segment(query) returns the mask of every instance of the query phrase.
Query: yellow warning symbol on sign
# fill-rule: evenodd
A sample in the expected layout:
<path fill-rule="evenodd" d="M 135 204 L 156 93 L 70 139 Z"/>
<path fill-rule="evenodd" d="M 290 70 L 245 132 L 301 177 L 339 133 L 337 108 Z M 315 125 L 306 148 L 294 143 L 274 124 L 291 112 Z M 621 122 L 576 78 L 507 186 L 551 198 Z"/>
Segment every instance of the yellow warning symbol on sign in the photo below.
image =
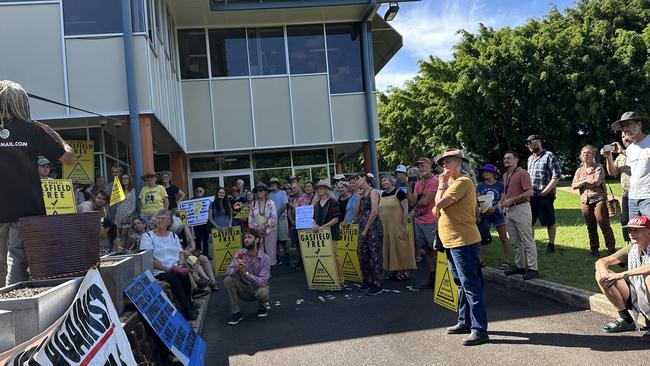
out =
<path fill-rule="evenodd" d="M 233 226 L 235 227 L 219 228 L 212 229 L 211 233 L 214 263 L 213 261 L 213 267 L 215 275 L 220 275 L 224 274 L 236 253 L 242 246 L 242 235 L 240 226 Z"/>
<path fill-rule="evenodd" d="M 312 283 L 320 285 L 334 285 L 336 284 L 334 280 L 327 270 L 323 265 L 319 258 L 316 263 L 316 266 L 312 278 Z"/>
<path fill-rule="evenodd" d="M 448 267 L 446 256 L 444 253 L 437 252 L 437 261 L 435 281 L 434 300 L 435 303 L 440 305 L 453 311 L 457 311 L 458 305 L 458 289 L 452 277 Z"/>
<path fill-rule="evenodd" d="M 339 258 L 343 258 L 342 267 L 345 280 L 348 280 L 354 282 L 363 282 L 363 277 L 360 271 L 360 267 L 357 250 L 358 248 L 358 224 L 353 224 L 346 227 L 341 226 L 340 229 L 341 240 L 338 242 L 337 251 Z"/>
<path fill-rule="evenodd" d="M 94 183 L 94 141 L 65 141 L 74 149 L 77 159 L 77 163 L 72 166 L 63 165 L 63 178 L 68 179 L 76 180 L 80 183 L 85 184 L 90 184 Z"/>
<path fill-rule="evenodd" d="M 329 228 L 325 228 L 316 232 L 311 230 L 299 230 L 298 234 L 299 238 L 306 279 L 310 290 L 336 290 L 340 289 L 340 282 L 332 240 L 331 232 Z"/>

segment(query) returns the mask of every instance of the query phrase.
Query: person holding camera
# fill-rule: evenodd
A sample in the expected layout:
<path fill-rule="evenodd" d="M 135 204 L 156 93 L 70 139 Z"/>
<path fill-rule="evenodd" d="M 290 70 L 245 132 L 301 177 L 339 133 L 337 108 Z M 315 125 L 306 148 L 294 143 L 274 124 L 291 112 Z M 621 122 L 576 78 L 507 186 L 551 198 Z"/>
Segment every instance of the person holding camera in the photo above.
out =
<path fill-rule="evenodd" d="M 424 250 L 426 260 L 429 267 L 429 277 L 426 282 L 419 286 L 422 289 L 433 289 L 435 281 L 436 259 L 435 252 L 433 244 L 436 237 L 437 227 L 437 219 L 433 214 L 433 210 L 435 206 L 435 197 L 439 184 L 438 178 L 433 172 L 431 159 L 426 157 L 422 157 L 414 163 L 421 173 L 421 179 L 416 182 L 417 177 L 409 176 L 409 183 L 407 187 L 407 197 L 409 205 L 413 207 L 415 238 L 417 245 Z"/>
<path fill-rule="evenodd" d="M 610 175 L 615 177 L 620 175 L 620 179 L 622 191 L 621 202 L 621 221 L 623 237 L 626 242 L 630 242 L 628 230 L 625 226 L 629 220 L 628 204 L 629 186 L 631 171 L 630 167 L 627 162 L 626 149 L 632 142 L 628 136 L 623 135 L 622 138 L 623 145 L 617 142 L 612 143 L 603 147 L 600 152 L 605 160 L 607 172 Z M 619 155 L 614 160 L 612 156 L 615 152 Z"/>
<path fill-rule="evenodd" d="M 609 220 L 609 214 L 607 208 L 607 195 L 604 188 L 604 171 L 601 165 L 595 163 L 595 148 L 590 145 L 585 145 L 581 150 L 580 158 L 582 162 L 581 166 L 576 170 L 572 184 L 573 189 L 579 190 L 581 199 L 581 210 L 587 226 L 589 236 L 590 248 L 590 254 L 599 259 L 599 239 L 596 225 L 600 226 L 605 241 L 608 256 L 615 252 L 615 238 Z"/>

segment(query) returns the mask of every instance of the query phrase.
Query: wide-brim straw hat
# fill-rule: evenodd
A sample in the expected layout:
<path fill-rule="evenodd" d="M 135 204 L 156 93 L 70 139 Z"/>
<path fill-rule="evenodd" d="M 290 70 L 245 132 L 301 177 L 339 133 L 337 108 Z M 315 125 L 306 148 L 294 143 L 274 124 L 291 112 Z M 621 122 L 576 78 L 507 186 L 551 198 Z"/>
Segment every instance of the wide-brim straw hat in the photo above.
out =
<path fill-rule="evenodd" d="M 463 152 L 459 149 L 455 148 L 450 148 L 445 150 L 441 157 L 437 159 L 436 163 L 441 166 L 444 159 L 444 158 L 449 157 L 455 157 L 460 159 L 466 162 L 469 162 L 464 156 Z"/>
<path fill-rule="evenodd" d="M 146 172 L 145 174 L 141 176 L 141 180 L 143 180 L 143 181 L 149 178 L 154 177 L 152 178 L 157 178 L 157 176 L 155 172 L 153 171 L 149 171 L 151 172 Z"/>
<path fill-rule="evenodd" d="M 255 191 L 258 192 L 261 190 L 264 190 L 268 192 L 269 190 L 268 186 L 262 182 L 258 182 L 255 187 Z"/>
<path fill-rule="evenodd" d="M 330 180 L 322 179 L 318 181 L 315 187 L 316 188 L 323 187 L 327 188 L 331 190 L 333 189 L 329 181 Z"/>

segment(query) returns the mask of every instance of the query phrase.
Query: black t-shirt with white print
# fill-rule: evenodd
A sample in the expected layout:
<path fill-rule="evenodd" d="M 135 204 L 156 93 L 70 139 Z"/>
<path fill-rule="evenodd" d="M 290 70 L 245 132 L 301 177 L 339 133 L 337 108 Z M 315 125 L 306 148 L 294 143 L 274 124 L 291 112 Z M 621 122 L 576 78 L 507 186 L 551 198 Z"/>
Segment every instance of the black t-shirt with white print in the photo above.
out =
<path fill-rule="evenodd" d="M 51 137 L 40 127 L 34 123 L 14 119 L 4 123 L 4 130 L 0 129 L 0 223 L 17 222 L 20 217 L 32 216 L 45 214 L 45 210 L 38 171 L 37 158 L 41 154 L 51 161 L 57 161 L 65 152 L 62 146 Z"/>

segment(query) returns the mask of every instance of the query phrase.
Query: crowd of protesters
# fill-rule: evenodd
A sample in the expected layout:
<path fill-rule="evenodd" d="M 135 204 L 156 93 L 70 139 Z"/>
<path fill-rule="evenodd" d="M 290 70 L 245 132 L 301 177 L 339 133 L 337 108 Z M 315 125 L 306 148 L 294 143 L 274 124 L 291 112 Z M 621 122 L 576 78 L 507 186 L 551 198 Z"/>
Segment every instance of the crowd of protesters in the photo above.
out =
<path fill-rule="evenodd" d="M 363 282 L 358 289 L 371 297 L 383 293 L 383 280 L 408 281 L 419 258 L 425 258 L 429 274 L 420 288 L 434 288 L 437 251 L 445 252 L 450 273 L 459 290 L 458 323 L 446 329 L 449 334 L 469 334 L 463 345 L 478 345 L 489 341 L 481 268 L 485 265 L 485 246 L 491 243 L 490 227 L 495 227 L 503 247 L 500 267 L 506 276 L 521 275 L 525 281 L 540 276 L 532 226 L 538 221 L 548 232 L 547 255 L 556 251 L 555 191 L 562 174 L 558 157 L 543 148 L 541 136 L 531 134 L 525 142 L 531 153 L 524 169 L 516 152 L 504 152 L 501 173 L 497 164 L 487 163 L 475 171 L 461 149 L 448 148 L 437 158 L 423 157 L 412 163 L 411 170 L 401 163 L 393 173 L 376 177 L 369 173 L 335 174 L 331 183 L 325 176 L 314 182 L 300 182 L 293 176 L 285 184 L 275 177 L 247 191 L 242 180 L 208 193 L 203 187 L 194 187 L 194 199 L 213 193 L 208 222 L 192 229 L 183 225 L 177 207 L 186 195 L 172 180 L 171 172 L 149 172 L 140 177 L 145 186 L 136 193 L 134 179 L 119 166 L 112 167 L 110 180 L 100 176 L 87 188 L 73 181 L 79 212 L 100 212 L 102 249 L 108 252 L 153 249 L 154 276 L 168 284 L 184 316 L 195 320 L 199 312 L 193 298 L 219 289 L 210 260 L 210 228 L 243 227 L 243 246 L 227 269 L 224 284 L 230 301 L 233 326 L 243 319 L 238 301 L 258 301 L 258 317 L 267 317 L 270 292 L 271 267 L 283 264 L 302 268 L 296 225 L 296 207 L 314 205 L 313 230 L 331 229 L 334 246 L 339 239 L 340 225 L 359 224 L 358 253 Z M 650 138 L 642 131 L 645 118 L 628 111 L 611 128 L 621 132 L 621 140 L 600 149 L 606 168 L 596 162 L 597 149 L 589 144 L 581 148 L 579 165 L 570 187 L 580 193 L 581 210 L 586 224 L 591 255 L 598 258 L 595 277 L 603 293 L 619 310 L 620 318 L 602 327 L 606 333 L 637 329 L 636 319 L 628 311 L 650 317 L 650 218 Z M 0 170 L 7 173 L 0 194 L 4 209 L 0 211 L 0 286 L 28 279 L 27 264 L 17 221 L 21 217 L 45 214 L 39 179 L 49 179 L 53 160 L 74 165 L 75 153 L 58 134 L 44 124 L 31 122 L 26 92 L 15 83 L 0 80 L 0 137 L 3 143 L 0 158 Z M 623 186 L 624 238 L 632 244 L 618 251 L 609 219 L 612 210 L 605 183 L 605 173 L 620 177 Z M 126 198 L 114 206 L 109 204 L 114 182 L 120 181 Z M 603 233 L 608 256 L 600 259 L 598 227 Z M 627 262 L 627 270 L 617 274 L 608 267 Z M 415 241 L 411 243 L 407 234 L 412 228 Z M 337 269 L 342 280 L 341 263 L 337 260 Z M 292 262 L 291 247 L 298 249 Z M 510 248 L 514 248 L 514 264 L 510 257 Z M 238 216 L 246 208 L 249 215 Z M 650 331 L 643 338 L 650 339 Z"/>

